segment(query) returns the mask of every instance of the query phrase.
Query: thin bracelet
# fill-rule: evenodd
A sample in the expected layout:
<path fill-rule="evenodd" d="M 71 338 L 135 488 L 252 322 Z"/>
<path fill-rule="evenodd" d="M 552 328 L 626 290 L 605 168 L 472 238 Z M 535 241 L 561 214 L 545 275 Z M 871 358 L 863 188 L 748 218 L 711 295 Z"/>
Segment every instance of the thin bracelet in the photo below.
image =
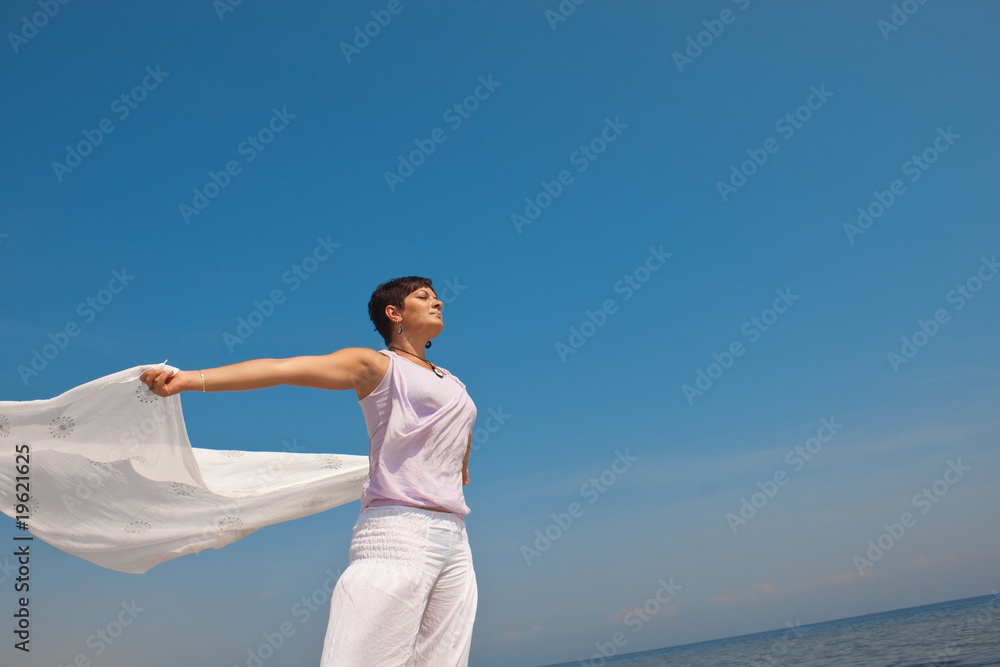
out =
<path fill-rule="evenodd" d="M 202 384 L 203 388 L 203 392 L 205 392 L 206 391 L 205 386 L 205 379 L 202 371 L 200 369 L 199 372 L 201 376 Z"/>

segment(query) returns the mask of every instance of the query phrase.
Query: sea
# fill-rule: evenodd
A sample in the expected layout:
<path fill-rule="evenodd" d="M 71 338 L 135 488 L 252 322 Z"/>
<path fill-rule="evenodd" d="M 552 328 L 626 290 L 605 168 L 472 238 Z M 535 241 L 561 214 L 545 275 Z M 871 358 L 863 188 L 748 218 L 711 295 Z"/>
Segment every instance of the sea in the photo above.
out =
<path fill-rule="evenodd" d="M 771 667 L 780 665 L 814 667 L 978 667 L 1000 664 L 1000 594 L 989 595 L 807 625 L 793 626 L 774 631 L 608 657 L 598 654 L 579 660 L 546 667 Z"/>

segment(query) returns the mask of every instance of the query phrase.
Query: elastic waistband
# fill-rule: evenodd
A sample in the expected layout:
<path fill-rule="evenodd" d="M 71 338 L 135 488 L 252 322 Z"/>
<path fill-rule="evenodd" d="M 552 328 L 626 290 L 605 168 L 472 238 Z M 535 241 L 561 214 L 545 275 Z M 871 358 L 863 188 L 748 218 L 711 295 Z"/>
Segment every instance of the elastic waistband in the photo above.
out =
<path fill-rule="evenodd" d="M 464 527 L 465 523 L 465 518 L 452 512 L 438 511 L 404 505 L 382 505 L 378 506 L 371 506 L 362 510 L 359 517 L 386 515 L 398 515 L 410 513 L 421 515 L 429 518 L 452 523 L 460 527 Z"/>

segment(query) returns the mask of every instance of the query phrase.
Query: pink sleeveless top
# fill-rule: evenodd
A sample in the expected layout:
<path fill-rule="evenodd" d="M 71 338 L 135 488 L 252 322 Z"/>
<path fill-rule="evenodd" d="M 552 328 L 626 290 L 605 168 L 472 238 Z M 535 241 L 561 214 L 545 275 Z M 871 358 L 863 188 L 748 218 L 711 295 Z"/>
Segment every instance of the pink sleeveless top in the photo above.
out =
<path fill-rule="evenodd" d="M 369 480 L 362 486 L 361 509 L 389 505 L 420 505 L 442 509 L 465 517 L 471 511 L 465 503 L 462 482 L 462 468 L 477 410 L 460 380 L 439 366 L 446 376 L 440 378 L 429 368 L 410 361 L 393 351 L 382 348 L 379 352 L 390 358 L 389 368 L 377 388 L 359 401 L 363 411 L 370 440 L 369 458 L 370 462 Z"/>

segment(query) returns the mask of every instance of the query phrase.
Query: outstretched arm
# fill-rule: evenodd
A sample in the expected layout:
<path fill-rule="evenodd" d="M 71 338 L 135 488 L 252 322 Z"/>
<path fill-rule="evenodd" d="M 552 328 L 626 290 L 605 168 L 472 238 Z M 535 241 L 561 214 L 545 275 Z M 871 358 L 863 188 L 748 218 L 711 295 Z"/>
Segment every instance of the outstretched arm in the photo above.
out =
<path fill-rule="evenodd" d="M 463 462 L 463 486 L 469 484 L 468 463 L 471 452 L 471 448 L 473 433 L 470 431 L 468 444 L 467 449 Z"/>
<path fill-rule="evenodd" d="M 167 370 L 147 370 L 139 378 L 151 387 L 152 391 L 161 396 L 169 396 L 185 391 L 227 391 L 251 390 L 285 384 L 335 390 L 353 389 L 375 372 L 372 355 L 379 355 L 377 351 L 367 348 L 345 348 L 327 355 L 303 356 L 281 359 L 257 359 L 219 367 L 190 371 L 181 371 L 172 375 Z"/>

